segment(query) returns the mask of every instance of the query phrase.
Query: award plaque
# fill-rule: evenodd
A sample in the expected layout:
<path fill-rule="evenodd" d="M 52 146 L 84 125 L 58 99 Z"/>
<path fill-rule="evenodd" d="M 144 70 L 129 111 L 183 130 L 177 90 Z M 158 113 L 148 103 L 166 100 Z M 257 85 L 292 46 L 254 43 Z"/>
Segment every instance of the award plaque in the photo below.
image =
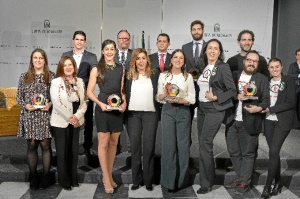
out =
<path fill-rule="evenodd" d="M 166 88 L 168 96 L 167 95 L 166 100 L 170 100 L 177 99 L 177 100 L 180 99 L 176 96 L 179 94 L 179 87 L 175 84 L 167 83 L 166 86 Z"/>
<path fill-rule="evenodd" d="M 107 108 L 107 109 L 112 110 L 121 110 L 122 108 L 120 107 L 121 103 L 121 99 L 118 95 L 114 94 L 113 94 L 109 96 L 107 100 L 108 105 Z"/>
<path fill-rule="evenodd" d="M 47 101 L 44 96 L 43 94 L 34 94 L 32 98 L 32 101 L 34 108 L 44 108 L 47 102 Z"/>
<path fill-rule="evenodd" d="M 246 85 L 246 87 L 245 85 L 243 90 L 244 92 L 245 98 L 248 99 L 252 99 L 257 100 L 258 98 L 258 97 L 254 95 L 257 93 L 257 87 L 254 85 L 256 84 L 250 83 Z"/>
<path fill-rule="evenodd" d="M 192 76 L 194 81 L 198 81 L 197 80 L 199 77 L 200 73 L 198 69 L 196 68 L 191 68 L 189 71 L 189 72 Z"/>

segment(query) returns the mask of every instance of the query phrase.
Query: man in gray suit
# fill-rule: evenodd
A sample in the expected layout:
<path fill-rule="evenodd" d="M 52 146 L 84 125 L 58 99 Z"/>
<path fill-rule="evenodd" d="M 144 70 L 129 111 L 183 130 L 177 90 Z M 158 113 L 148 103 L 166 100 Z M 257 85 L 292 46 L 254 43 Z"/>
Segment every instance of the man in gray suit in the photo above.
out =
<path fill-rule="evenodd" d="M 131 39 L 130 34 L 127 30 L 120 30 L 117 35 L 117 50 L 116 54 L 114 58 L 115 63 L 117 63 L 122 64 L 126 71 L 128 71 L 130 67 L 130 63 L 132 51 L 133 50 L 129 49 Z"/>
<path fill-rule="evenodd" d="M 72 43 L 73 41 L 74 48 L 73 50 L 63 53 L 62 57 L 63 56 L 71 56 L 75 59 L 78 70 L 77 77 L 78 77 L 82 78 L 85 84 L 86 89 L 88 84 L 91 68 L 96 67 L 98 63 L 96 55 L 92 53 L 85 50 L 86 40 L 86 34 L 82 31 L 74 31 Z M 87 110 L 85 113 L 84 139 L 83 147 L 88 158 L 90 160 L 93 154 L 94 153 L 90 150 L 93 144 L 92 140 L 93 138 L 93 108 L 94 108 L 92 100 L 89 100 L 87 106 Z"/>
<path fill-rule="evenodd" d="M 194 84 L 196 93 L 196 97 L 195 104 L 191 105 L 190 104 L 191 121 L 194 121 L 193 120 L 194 116 L 195 108 L 198 108 L 199 104 L 198 95 L 199 97 L 199 87 L 196 81 L 197 81 L 199 74 L 200 67 L 199 64 L 203 54 L 202 50 L 206 43 L 203 39 L 204 28 L 204 24 L 201 20 L 196 20 L 191 23 L 190 27 L 190 31 L 193 39 L 194 40 L 184 45 L 183 44 L 182 49 L 185 55 L 186 61 L 186 71 L 191 73 L 193 76 L 194 80 Z"/>
<path fill-rule="evenodd" d="M 154 53 L 150 55 L 149 56 L 152 68 L 160 72 L 160 73 L 165 71 L 169 69 L 170 68 L 170 64 L 171 54 L 168 53 L 167 50 L 170 45 L 170 39 L 169 35 L 165 33 L 162 33 L 158 35 L 157 40 L 156 47 L 157 45 L 158 52 Z M 162 106 L 159 102 L 158 117 L 159 122 L 161 118 L 161 110 Z"/>

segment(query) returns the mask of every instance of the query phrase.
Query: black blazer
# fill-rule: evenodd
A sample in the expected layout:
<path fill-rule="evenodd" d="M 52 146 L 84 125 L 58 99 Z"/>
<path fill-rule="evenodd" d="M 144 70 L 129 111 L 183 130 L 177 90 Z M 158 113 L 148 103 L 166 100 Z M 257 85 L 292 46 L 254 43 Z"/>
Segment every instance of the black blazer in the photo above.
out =
<path fill-rule="evenodd" d="M 296 114 L 295 110 L 296 98 L 295 85 L 293 77 L 286 76 L 282 74 L 281 83 L 281 85 L 284 85 L 283 88 L 278 90 L 278 95 L 277 100 L 274 106 L 268 108 L 270 113 L 275 113 L 277 117 L 280 126 L 282 130 L 287 131 L 288 131 L 294 128 L 297 128 L 299 124 L 298 123 Z"/>
<path fill-rule="evenodd" d="M 132 50 L 130 49 L 128 49 L 127 54 L 126 62 L 124 68 L 125 66 L 125 70 L 126 72 L 128 71 L 130 67 L 130 63 L 132 54 Z M 114 58 L 114 62 L 122 65 L 123 64 L 119 61 L 120 59 L 119 54 L 119 50 L 118 48 Z"/>
<path fill-rule="evenodd" d="M 159 58 L 158 53 L 154 53 L 150 55 L 149 56 L 151 64 L 151 67 L 154 69 L 158 70 L 160 72 Z M 171 54 L 167 53 L 166 54 L 165 64 L 164 67 L 164 71 L 168 70 L 170 68 L 170 64 Z"/>
<path fill-rule="evenodd" d="M 159 70 L 154 70 L 154 72 L 150 77 L 152 83 L 153 89 L 153 101 L 156 112 L 159 120 L 160 120 L 161 116 L 161 107 L 162 105 L 156 101 L 157 88 L 158 82 L 159 72 L 160 74 Z M 126 76 L 125 81 L 125 86 L 126 98 L 127 106 L 126 111 L 128 111 L 128 107 L 130 100 L 131 95 L 131 91 L 132 81 L 134 80 L 128 80 Z M 125 114 L 126 116 L 128 115 L 126 114 Z M 124 120 L 127 121 L 127 119 Z"/>
<path fill-rule="evenodd" d="M 89 80 L 90 74 L 91 69 L 96 66 L 98 64 L 96 55 L 92 53 L 85 50 L 84 51 L 79 68 L 78 69 L 77 77 L 78 77 L 82 78 L 85 84 L 86 88 Z M 69 51 L 62 54 L 62 58 L 64 56 L 73 56 L 74 53 L 73 50 L 71 51 Z"/>
<path fill-rule="evenodd" d="M 258 100 L 248 100 L 242 101 L 242 107 L 250 105 L 254 105 L 259 106 L 265 109 L 270 105 L 269 83 L 267 77 L 258 72 L 254 74 L 253 74 L 250 80 L 250 82 L 254 83 L 255 84 L 257 88 L 257 92 L 256 96 L 258 96 Z M 262 132 L 262 122 L 265 116 L 265 114 L 257 113 L 250 113 L 244 109 L 242 109 L 242 113 L 244 129 L 250 134 L 258 134 Z M 232 122 L 234 120 L 236 111 L 239 101 L 240 100 L 236 99 L 234 101 L 235 106 L 228 110 L 226 117 L 226 123 Z M 236 84 L 237 92 L 238 90 L 238 82 L 241 75 L 241 72 L 234 72 L 233 75 L 233 79 Z"/>
<path fill-rule="evenodd" d="M 183 45 L 182 48 L 183 51 L 185 55 L 186 61 L 186 71 L 189 72 L 191 68 L 198 68 L 199 70 L 199 65 L 197 66 L 195 66 L 193 49 L 193 42 L 189 42 L 189 43 Z M 204 52 L 203 51 L 206 44 L 206 43 L 204 40 L 203 43 L 201 51 L 199 58 L 199 61 L 203 55 Z"/>
<path fill-rule="evenodd" d="M 298 80 L 300 84 L 300 78 L 297 76 L 300 74 L 300 70 L 298 65 L 297 62 L 293 62 L 295 63 L 290 64 L 288 71 L 288 74 L 286 75 L 294 77 L 295 83 L 297 85 L 295 89 L 296 89 L 296 92 L 300 92 L 300 85 L 298 85 L 297 86 Z"/>
<path fill-rule="evenodd" d="M 212 87 L 212 91 L 215 96 L 217 96 L 217 101 L 214 101 L 213 104 L 216 110 L 221 111 L 225 110 L 233 106 L 232 98 L 235 97 L 237 92 L 236 87 L 233 80 L 229 65 L 219 60 L 218 59 L 212 71 L 212 74 L 209 81 L 209 87 Z"/>

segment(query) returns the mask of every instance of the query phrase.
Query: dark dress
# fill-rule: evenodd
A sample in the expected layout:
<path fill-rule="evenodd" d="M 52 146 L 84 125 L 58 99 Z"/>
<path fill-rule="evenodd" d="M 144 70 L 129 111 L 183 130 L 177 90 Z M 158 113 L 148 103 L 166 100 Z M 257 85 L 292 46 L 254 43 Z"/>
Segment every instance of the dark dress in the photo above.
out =
<path fill-rule="evenodd" d="M 104 81 L 102 85 L 99 81 L 98 84 L 100 91 L 98 98 L 100 102 L 107 104 L 107 99 L 111 94 L 115 94 L 119 96 L 121 99 L 121 84 L 123 73 L 123 69 L 122 65 L 118 64 L 115 65 L 117 66 L 113 69 L 106 69 L 105 74 Z M 100 106 L 96 105 L 95 110 L 95 115 L 97 130 L 97 132 L 118 132 L 123 131 L 123 113 L 122 113 L 117 110 L 110 111 L 104 112 L 101 110 Z"/>

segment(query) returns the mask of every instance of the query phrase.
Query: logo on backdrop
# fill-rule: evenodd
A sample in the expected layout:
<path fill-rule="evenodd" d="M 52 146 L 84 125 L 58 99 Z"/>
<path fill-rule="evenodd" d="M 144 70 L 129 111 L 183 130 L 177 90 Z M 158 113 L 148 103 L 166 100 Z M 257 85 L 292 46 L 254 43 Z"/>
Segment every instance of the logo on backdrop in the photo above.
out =
<path fill-rule="evenodd" d="M 50 24 L 51 24 L 49 19 L 45 19 L 47 20 L 36 22 L 32 22 L 32 34 L 59 34 L 63 32 L 62 29 L 58 29 L 59 27 L 60 26 L 56 26 L 55 25 L 56 29 L 52 29 L 50 28 Z"/>
<path fill-rule="evenodd" d="M 44 28 L 50 28 L 50 20 L 44 20 Z"/>
<path fill-rule="evenodd" d="M 225 32 L 221 31 L 221 24 L 219 23 L 215 23 L 213 26 L 213 33 L 212 31 L 210 32 L 208 31 L 204 33 L 204 37 L 208 37 L 209 38 L 213 37 L 218 38 L 232 38 L 232 33 Z"/>
<path fill-rule="evenodd" d="M 218 23 L 214 24 L 214 32 L 220 32 L 220 25 L 221 24 Z"/>

